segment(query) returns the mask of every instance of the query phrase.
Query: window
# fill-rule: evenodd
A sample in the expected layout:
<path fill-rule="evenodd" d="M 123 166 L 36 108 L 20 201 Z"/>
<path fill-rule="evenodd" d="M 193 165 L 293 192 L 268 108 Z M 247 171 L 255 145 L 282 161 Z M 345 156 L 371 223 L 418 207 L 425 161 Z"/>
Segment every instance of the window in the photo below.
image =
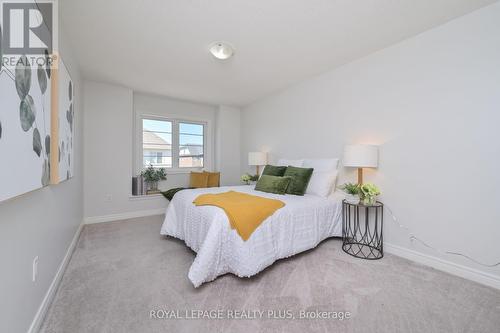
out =
<path fill-rule="evenodd" d="M 161 152 L 157 152 L 157 163 L 162 163 L 163 159 L 162 161 L 163 153 Z"/>
<path fill-rule="evenodd" d="M 206 124 L 204 123 L 161 118 L 157 117 L 140 117 L 142 129 L 142 169 L 149 166 L 178 169 L 203 168 L 205 163 L 205 150 Z"/>
<path fill-rule="evenodd" d="M 179 122 L 179 168 L 188 167 L 203 167 L 204 147 L 204 125 L 189 123 Z"/>
<path fill-rule="evenodd" d="M 143 149 L 143 166 L 146 167 L 150 165 L 157 167 L 172 168 L 172 121 L 167 121 L 148 119 L 142 119 L 142 135 L 143 141 L 142 145 Z"/>

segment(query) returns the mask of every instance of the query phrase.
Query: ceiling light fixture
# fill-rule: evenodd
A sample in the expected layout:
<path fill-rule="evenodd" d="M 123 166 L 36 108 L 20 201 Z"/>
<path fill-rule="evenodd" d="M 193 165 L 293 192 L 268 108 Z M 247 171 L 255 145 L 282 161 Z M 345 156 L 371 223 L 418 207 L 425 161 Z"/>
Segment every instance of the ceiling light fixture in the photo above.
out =
<path fill-rule="evenodd" d="M 211 44 L 209 48 L 210 53 L 216 58 L 220 60 L 226 60 L 230 58 L 234 55 L 234 48 L 229 44 L 225 42 L 219 41 Z"/>

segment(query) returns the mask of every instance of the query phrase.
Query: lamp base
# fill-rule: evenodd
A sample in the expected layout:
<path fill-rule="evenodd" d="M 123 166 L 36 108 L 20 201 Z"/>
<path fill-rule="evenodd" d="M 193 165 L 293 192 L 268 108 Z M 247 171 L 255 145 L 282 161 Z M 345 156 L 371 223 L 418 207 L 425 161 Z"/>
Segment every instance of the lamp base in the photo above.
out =
<path fill-rule="evenodd" d="M 360 185 L 360 187 L 363 183 L 363 168 L 358 168 L 358 185 Z"/>

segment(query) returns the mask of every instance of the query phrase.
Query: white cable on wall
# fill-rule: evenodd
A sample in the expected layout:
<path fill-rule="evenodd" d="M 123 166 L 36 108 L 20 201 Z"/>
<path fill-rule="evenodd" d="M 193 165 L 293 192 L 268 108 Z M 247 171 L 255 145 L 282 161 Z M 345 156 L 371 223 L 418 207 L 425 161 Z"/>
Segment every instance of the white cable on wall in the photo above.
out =
<path fill-rule="evenodd" d="M 384 206 L 391 216 L 393 221 L 402 229 L 405 229 L 409 235 L 410 242 L 416 241 L 428 248 L 440 253 L 449 255 L 460 256 L 469 260 L 479 265 L 486 267 L 495 267 L 500 266 L 500 262 L 492 264 L 486 264 L 479 261 L 473 258 L 459 252 L 449 251 L 442 250 L 434 247 L 428 244 L 424 241 L 415 236 L 408 227 L 400 223 L 395 216 L 390 208 L 384 203 Z"/>

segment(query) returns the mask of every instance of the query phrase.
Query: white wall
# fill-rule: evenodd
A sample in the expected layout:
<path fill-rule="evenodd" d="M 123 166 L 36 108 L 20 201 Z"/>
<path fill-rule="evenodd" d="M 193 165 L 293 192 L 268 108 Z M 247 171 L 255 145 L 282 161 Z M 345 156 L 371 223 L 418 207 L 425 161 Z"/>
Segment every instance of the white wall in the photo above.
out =
<path fill-rule="evenodd" d="M 234 107 L 224 106 L 219 106 L 216 115 L 216 131 L 215 135 L 216 147 L 216 157 L 215 170 L 220 171 L 221 173 L 221 185 L 237 185 L 241 184 L 240 179 L 240 171 L 241 167 L 240 163 L 241 147 L 240 139 L 241 135 L 240 114 L 240 109 Z"/>
<path fill-rule="evenodd" d="M 167 201 L 164 197 L 131 198 L 131 176 L 139 173 L 135 161 L 135 138 L 134 124 L 138 114 L 162 116 L 183 119 L 204 121 L 208 123 L 207 135 L 211 141 L 207 149 L 207 163 L 205 169 L 209 170 L 213 169 L 214 159 L 216 107 L 214 106 L 183 101 L 165 97 L 133 92 L 131 89 L 110 84 L 89 81 L 85 81 L 85 200 L 85 217 L 91 220 L 96 217 L 144 211 L 157 211 L 166 207 Z M 189 173 L 172 173 L 167 171 L 168 179 L 160 184 L 161 188 L 166 189 L 174 187 L 187 186 L 189 182 Z"/>
<path fill-rule="evenodd" d="M 82 85 L 78 68 L 73 56 L 69 42 L 65 37 L 63 29 L 59 29 L 59 44 L 60 52 L 74 82 L 75 92 L 74 177 L 58 185 L 52 185 L 0 203 L 0 261 L 1 265 L 0 280 L 0 332 L 27 332 L 43 299 L 82 220 L 83 213 L 82 172 L 82 138 L 83 126 Z M 35 256 L 39 257 L 37 282 L 32 282 L 32 262 Z M 19 174 L 12 177 L 23 177 Z"/>
<path fill-rule="evenodd" d="M 500 234 L 500 193 L 497 189 L 500 184 L 500 135 L 498 130 L 500 116 L 500 2 L 492 5 L 342 67 L 311 79 L 243 109 L 241 121 L 243 125 L 241 160 L 245 170 L 246 152 L 257 150 L 270 150 L 272 162 L 281 157 L 340 157 L 344 145 L 350 143 L 370 143 L 380 145 L 380 168 L 367 172 L 365 181 L 372 181 L 380 186 L 383 193 L 382 200 L 390 206 L 399 220 L 425 241 L 440 248 L 463 252 L 487 263 L 499 262 L 498 241 Z M 411 243 L 407 233 L 395 225 L 386 214 L 385 227 L 386 244 L 391 244 L 432 256 L 477 270 L 500 288 L 500 267 L 486 268 L 461 258 L 448 255 L 441 255 L 420 245 Z M 356 180 L 352 170 L 343 179 Z"/>

